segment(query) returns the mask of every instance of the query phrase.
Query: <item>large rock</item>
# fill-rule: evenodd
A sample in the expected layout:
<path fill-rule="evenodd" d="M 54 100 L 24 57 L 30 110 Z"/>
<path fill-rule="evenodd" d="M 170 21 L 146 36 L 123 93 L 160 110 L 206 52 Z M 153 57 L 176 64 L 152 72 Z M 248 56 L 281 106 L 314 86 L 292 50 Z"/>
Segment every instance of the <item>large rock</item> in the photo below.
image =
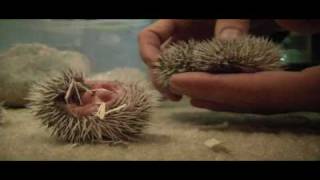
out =
<path fill-rule="evenodd" d="M 64 51 L 49 47 L 42 44 L 34 43 L 32 44 L 17 44 L 4 53 L 0 54 L 0 101 L 4 101 L 6 106 L 17 107 L 22 107 L 26 105 L 27 101 L 24 99 L 28 92 L 30 86 L 33 82 L 38 81 L 52 72 L 66 68 L 70 68 L 89 73 L 90 68 L 89 63 L 89 59 L 85 56 L 77 52 L 69 51 Z"/>

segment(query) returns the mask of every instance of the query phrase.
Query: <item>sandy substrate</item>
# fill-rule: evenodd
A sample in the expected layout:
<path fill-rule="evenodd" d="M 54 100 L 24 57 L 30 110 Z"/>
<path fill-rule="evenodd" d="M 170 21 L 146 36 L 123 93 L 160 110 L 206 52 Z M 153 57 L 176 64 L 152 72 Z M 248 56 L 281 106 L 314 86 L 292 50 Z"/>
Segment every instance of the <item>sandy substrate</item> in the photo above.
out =
<path fill-rule="evenodd" d="M 315 113 L 298 113 L 281 115 L 265 116 L 261 116 L 246 114 L 220 113 L 193 108 L 191 108 L 186 101 L 181 103 L 165 103 L 157 109 L 152 120 L 152 124 L 146 129 L 146 133 L 141 142 L 130 144 L 126 146 L 88 145 L 76 146 L 58 141 L 54 137 L 50 137 L 50 133 L 43 127 L 41 127 L 40 121 L 35 119 L 27 109 L 14 109 L 6 110 L 4 121 L 0 126 L 0 160 L 320 160 L 320 115 Z M 213 138 L 223 143 L 212 149 L 204 145 L 204 141 Z"/>

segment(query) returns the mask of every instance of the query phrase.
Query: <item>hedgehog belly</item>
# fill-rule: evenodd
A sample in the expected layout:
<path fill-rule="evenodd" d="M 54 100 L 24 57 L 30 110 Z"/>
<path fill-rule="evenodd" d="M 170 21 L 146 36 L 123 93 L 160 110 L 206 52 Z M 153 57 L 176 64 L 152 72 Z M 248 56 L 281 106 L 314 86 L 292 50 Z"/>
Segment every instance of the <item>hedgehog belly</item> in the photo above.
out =
<path fill-rule="evenodd" d="M 115 82 L 97 82 L 89 81 L 86 85 L 91 87 L 87 91 L 80 95 L 81 104 L 80 105 L 78 101 L 70 102 L 70 103 L 66 105 L 66 110 L 71 114 L 77 117 L 88 116 L 93 114 L 96 113 L 99 107 L 102 103 L 105 103 L 106 107 L 111 107 L 120 97 L 124 96 L 125 91 L 123 87 L 119 84 Z"/>

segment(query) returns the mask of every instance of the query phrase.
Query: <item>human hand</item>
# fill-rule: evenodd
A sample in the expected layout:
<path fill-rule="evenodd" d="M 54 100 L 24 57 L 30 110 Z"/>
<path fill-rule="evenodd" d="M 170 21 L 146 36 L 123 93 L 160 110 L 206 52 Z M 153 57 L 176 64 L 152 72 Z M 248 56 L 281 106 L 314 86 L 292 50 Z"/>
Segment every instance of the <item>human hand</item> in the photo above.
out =
<path fill-rule="evenodd" d="M 171 91 L 176 93 L 185 95 L 191 98 L 191 104 L 196 107 L 219 111 L 224 111 L 250 113 L 260 113 L 264 114 L 277 113 L 282 113 L 294 111 L 320 111 L 320 66 L 315 66 L 317 67 L 308 68 L 300 72 L 277 71 L 271 72 L 262 72 L 251 74 L 244 73 L 242 74 L 226 74 L 222 75 L 218 74 L 212 74 L 196 72 L 176 74 L 171 77 L 170 82 Z"/>
<path fill-rule="evenodd" d="M 161 46 L 162 46 L 168 43 L 168 41 L 173 42 L 180 40 L 186 40 L 191 38 L 199 40 L 207 39 L 213 37 L 214 27 L 214 20 L 160 20 L 142 30 L 139 35 L 139 42 L 140 54 L 145 63 L 148 65 L 151 79 L 155 87 L 166 97 L 174 101 L 180 100 L 182 95 L 177 95 L 173 93 L 168 89 L 162 88 L 157 81 L 156 73 L 154 71 L 154 63 L 157 62 L 161 51 Z"/>

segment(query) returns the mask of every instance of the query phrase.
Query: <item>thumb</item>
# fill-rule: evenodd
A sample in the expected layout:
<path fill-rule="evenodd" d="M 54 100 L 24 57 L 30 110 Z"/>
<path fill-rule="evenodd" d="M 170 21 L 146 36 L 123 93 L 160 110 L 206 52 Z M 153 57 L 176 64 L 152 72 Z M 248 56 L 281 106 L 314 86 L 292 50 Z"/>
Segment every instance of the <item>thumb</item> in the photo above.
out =
<path fill-rule="evenodd" d="M 216 21 L 215 30 L 215 37 L 219 39 L 226 40 L 230 40 L 238 38 L 247 34 L 249 30 L 250 22 L 249 20 L 233 19 L 230 19 L 226 20 L 218 20 Z"/>

